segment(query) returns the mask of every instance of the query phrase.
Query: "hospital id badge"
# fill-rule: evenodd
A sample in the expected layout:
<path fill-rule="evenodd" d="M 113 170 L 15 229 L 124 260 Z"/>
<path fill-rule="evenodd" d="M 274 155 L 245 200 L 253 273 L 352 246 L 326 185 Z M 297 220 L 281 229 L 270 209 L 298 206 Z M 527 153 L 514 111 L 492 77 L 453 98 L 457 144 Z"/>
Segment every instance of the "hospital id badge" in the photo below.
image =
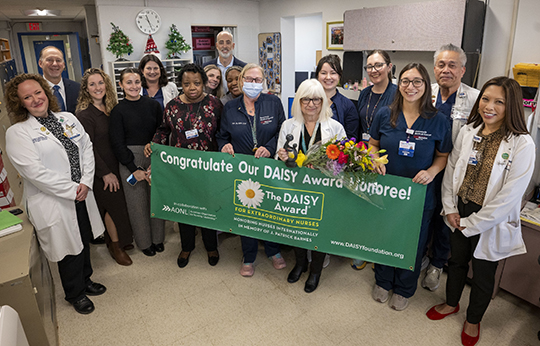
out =
<path fill-rule="evenodd" d="M 413 157 L 414 155 L 415 148 L 415 144 L 414 142 L 400 141 L 399 145 L 398 154 L 401 156 L 409 157 Z"/>
<path fill-rule="evenodd" d="M 191 139 L 196 138 L 198 137 L 198 133 L 197 129 L 193 129 L 185 132 L 186 139 Z"/>
<path fill-rule="evenodd" d="M 473 165 L 477 165 L 478 163 L 479 155 L 478 150 L 472 150 L 471 152 L 468 160 L 468 164 Z"/>
<path fill-rule="evenodd" d="M 368 133 L 362 133 L 362 140 L 365 141 L 369 141 L 370 139 L 370 134 Z"/>

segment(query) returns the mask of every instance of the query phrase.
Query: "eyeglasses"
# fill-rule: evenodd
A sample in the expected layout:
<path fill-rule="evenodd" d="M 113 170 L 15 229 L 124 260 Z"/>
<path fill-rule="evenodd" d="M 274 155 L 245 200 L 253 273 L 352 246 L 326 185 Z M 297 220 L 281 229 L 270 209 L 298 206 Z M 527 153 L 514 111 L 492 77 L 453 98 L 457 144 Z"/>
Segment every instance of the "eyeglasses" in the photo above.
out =
<path fill-rule="evenodd" d="M 374 70 L 377 71 L 381 70 L 386 63 L 376 63 L 373 65 L 368 65 L 364 66 L 364 70 L 367 72 L 370 72 Z"/>
<path fill-rule="evenodd" d="M 244 77 L 243 77 L 243 80 L 248 83 L 255 83 L 259 84 L 263 82 L 263 79 L 261 78 Z"/>
<path fill-rule="evenodd" d="M 315 106 L 319 106 L 322 102 L 322 98 L 301 98 L 300 101 L 302 104 L 302 105 L 306 106 L 309 105 L 310 101 L 311 103 L 312 101 Z"/>
<path fill-rule="evenodd" d="M 406 79 L 401 79 L 399 82 L 400 86 L 404 87 L 404 88 L 408 87 L 411 82 L 413 86 L 417 88 L 421 87 L 423 85 L 424 81 L 425 80 L 417 78 L 412 80 Z"/>

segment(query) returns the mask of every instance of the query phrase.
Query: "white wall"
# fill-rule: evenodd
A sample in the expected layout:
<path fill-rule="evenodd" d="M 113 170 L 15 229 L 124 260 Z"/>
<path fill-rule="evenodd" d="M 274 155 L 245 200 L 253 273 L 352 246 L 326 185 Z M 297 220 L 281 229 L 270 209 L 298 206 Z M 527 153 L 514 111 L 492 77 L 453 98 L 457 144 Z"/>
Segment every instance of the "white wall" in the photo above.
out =
<path fill-rule="evenodd" d="M 257 61 L 257 36 L 259 32 L 259 6 L 257 2 L 241 0 L 221 1 L 204 0 L 190 1 L 180 0 L 176 1 L 160 0 L 149 1 L 137 0 L 96 0 L 97 14 L 100 31 L 100 42 L 104 68 L 108 71 L 110 62 L 116 59 L 114 55 L 106 50 L 112 29 L 111 22 L 118 26 L 131 40 L 135 51 L 126 59 L 137 61 L 142 57 L 146 46 L 147 35 L 142 33 L 136 26 L 135 21 L 136 14 L 143 9 L 146 1 L 147 7 L 156 10 L 161 17 L 163 25 L 153 37 L 164 59 L 168 52 L 165 46 L 169 33 L 169 27 L 174 23 L 187 42 L 191 45 L 191 25 L 237 26 L 237 32 L 235 54 L 240 59 L 247 62 Z M 181 57 L 192 59 L 192 51 L 186 53 Z"/>
<path fill-rule="evenodd" d="M 322 50 L 322 43 L 319 36 L 313 33 L 318 33 L 323 24 L 322 21 L 322 13 L 318 13 L 318 14 L 295 17 L 295 71 L 314 71 L 316 63 L 316 50 Z"/>

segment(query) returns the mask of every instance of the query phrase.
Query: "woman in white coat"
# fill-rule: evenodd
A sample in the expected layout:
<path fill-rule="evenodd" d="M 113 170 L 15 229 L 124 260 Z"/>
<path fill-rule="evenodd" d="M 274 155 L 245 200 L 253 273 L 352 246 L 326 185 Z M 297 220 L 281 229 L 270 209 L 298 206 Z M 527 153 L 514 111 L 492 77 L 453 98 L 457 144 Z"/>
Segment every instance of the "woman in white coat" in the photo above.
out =
<path fill-rule="evenodd" d="M 20 74 L 6 85 L 5 101 L 13 124 L 6 132 L 6 150 L 10 160 L 24 180 L 24 198 L 29 219 L 34 226 L 38 240 L 46 256 L 50 261 L 57 262 L 66 300 L 72 304 L 77 312 L 87 314 L 94 310 L 94 305 L 86 295 L 100 295 L 107 289 L 102 285 L 91 281 L 92 269 L 90 259 L 89 240 L 103 234 L 104 228 L 92 191 L 94 175 L 94 158 L 91 140 L 75 116 L 67 112 L 57 112 L 59 108 L 46 81 L 40 75 Z"/>
<path fill-rule="evenodd" d="M 522 104 L 521 88 L 515 80 L 505 77 L 497 77 L 490 80 L 484 85 L 468 119 L 468 124 L 461 129 L 448 160 L 442 187 L 443 214 L 451 230 L 451 246 L 445 303 L 432 307 L 427 314 L 430 319 L 439 320 L 459 311 L 459 303 L 469 268 L 468 262 L 472 260 L 473 278 L 467 315 L 461 335 L 463 345 L 476 345 L 480 334 L 480 322 L 490 302 L 495 282 L 495 274 L 499 260 L 527 252 L 521 235 L 520 209 L 523 196 L 533 174 L 535 157 L 535 145 L 527 130 Z"/>
<path fill-rule="evenodd" d="M 292 107 L 293 118 L 286 120 L 282 125 L 279 136 L 277 148 L 279 148 L 275 156 L 283 161 L 287 161 L 288 155 L 286 151 L 283 147 L 286 141 L 287 135 L 292 134 L 293 138 L 289 145 L 297 145 L 298 150 L 304 153 L 315 143 L 328 141 L 335 137 L 339 139 L 347 136 L 342 125 L 337 121 L 332 118 L 332 113 L 328 99 L 322 86 L 315 78 L 302 82 L 297 91 Z M 304 290 L 308 293 L 312 292 L 317 288 L 324 262 L 325 254 L 317 251 L 312 251 L 312 261 L 310 267 L 310 274 L 305 284 Z M 307 271 L 308 263 L 307 254 L 307 250 L 302 248 L 294 248 L 296 260 L 296 264 L 288 276 L 288 282 L 293 283 L 298 281 L 302 273 Z"/>
<path fill-rule="evenodd" d="M 168 103 L 173 99 L 179 95 L 178 89 L 175 83 L 168 81 L 167 73 L 160 59 L 155 54 L 146 54 L 141 60 L 138 68 L 142 77 L 141 80 L 142 84 L 141 95 L 149 97 L 159 102 L 163 111 Z"/>

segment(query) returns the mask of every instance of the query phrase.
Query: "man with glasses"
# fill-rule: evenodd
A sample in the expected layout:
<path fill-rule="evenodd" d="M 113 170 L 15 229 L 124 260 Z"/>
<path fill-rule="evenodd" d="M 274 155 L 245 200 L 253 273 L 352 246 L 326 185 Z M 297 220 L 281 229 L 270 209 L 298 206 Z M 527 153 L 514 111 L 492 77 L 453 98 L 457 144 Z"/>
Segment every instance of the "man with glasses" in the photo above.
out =
<path fill-rule="evenodd" d="M 81 84 L 66 78 L 62 78 L 62 73 L 65 69 L 65 65 L 63 53 L 57 48 L 53 46 L 47 46 L 41 50 L 38 64 L 42 68 L 43 76 L 47 81 L 50 86 L 52 91 L 58 102 L 59 107 L 61 111 L 66 111 L 75 114 L 76 106 Z"/>
<path fill-rule="evenodd" d="M 460 48 L 450 43 L 439 48 L 434 55 L 434 73 L 437 83 L 432 84 L 432 100 L 435 107 L 446 116 L 452 127 L 452 142 L 454 142 L 461 128 L 466 122 L 472 108 L 479 94 L 478 90 L 462 83 L 461 80 L 465 72 L 465 67 L 467 59 L 465 52 Z M 438 289 L 443 266 L 447 261 L 450 249 L 450 229 L 446 226 L 440 213 L 436 212 L 431 220 L 429 232 L 431 236 L 431 259 L 421 286 L 432 291 Z M 437 175 L 434 181 L 437 201 L 436 210 L 440 211 L 442 207 L 440 192 L 444 170 Z M 429 258 L 425 257 L 423 263 L 427 263 Z"/>
<path fill-rule="evenodd" d="M 221 71 L 221 75 L 223 79 L 226 71 L 229 67 L 234 66 L 238 66 L 243 67 L 247 64 L 240 60 L 233 55 L 233 51 L 235 47 L 235 43 L 233 41 L 233 35 L 227 31 L 224 30 L 217 34 L 215 45 L 219 55 L 217 59 L 213 59 L 203 64 L 203 67 L 212 64 L 216 65 Z M 223 96 L 228 92 L 227 83 L 222 83 Z"/>

